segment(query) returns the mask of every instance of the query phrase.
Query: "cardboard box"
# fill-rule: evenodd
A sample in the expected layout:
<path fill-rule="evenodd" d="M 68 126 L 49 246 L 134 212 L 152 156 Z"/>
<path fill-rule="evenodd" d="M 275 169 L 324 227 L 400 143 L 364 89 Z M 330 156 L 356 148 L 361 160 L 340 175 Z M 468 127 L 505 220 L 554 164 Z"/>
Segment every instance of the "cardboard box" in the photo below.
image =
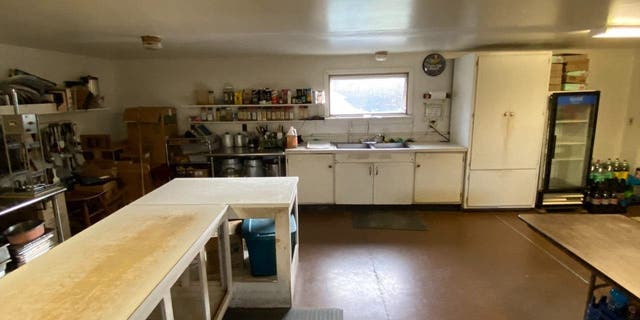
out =
<path fill-rule="evenodd" d="M 549 87 L 549 91 L 562 91 L 562 84 L 550 84 Z"/>
<path fill-rule="evenodd" d="M 565 62 L 564 70 L 566 74 L 566 72 L 579 71 L 588 71 L 589 69 L 589 60 L 583 60 L 581 61 L 574 61 L 566 63 Z"/>
<path fill-rule="evenodd" d="M 242 220 L 232 220 L 228 222 L 229 226 L 229 233 L 231 260 L 232 270 L 236 272 L 244 268 L 244 247 L 241 232 Z M 205 246 L 205 248 L 207 255 L 207 271 L 209 279 L 219 279 L 220 275 L 220 265 L 218 251 L 218 237 L 214 237 L 209 240 Z"/>
<path fill-rule="evenodd" d="M 574 54 L 568 53 L 570 54 L 561 54 L 553 55 L 552 58 L 552 64 L 561 63 L 559 64 L 576 61 L 581 61 L 588 60 L 588 56 L 585 54 Z"/>
<path fill-rule="evenodd" d="M 587 76 L 586 75 L 576 76 L 565 75 L 564 78 L 564 83 L 583 84 L 585 84 L 587 80 Z"/>
<path fill-rule="evenodd" d="M 586 90 L 587 88 L 587 84 L 579 84 L 567 83 L 563 83 L 562 86 L 562 90 L 565 91 L 571 91 Z"/>
<path fill-rule="evenodd" d="M 124 110 L 123 116 L 123 120 L 126 122 L 157 123 L 173 124 L 177 123 L 176 109 L 173 107 L 132 107 Z"/>

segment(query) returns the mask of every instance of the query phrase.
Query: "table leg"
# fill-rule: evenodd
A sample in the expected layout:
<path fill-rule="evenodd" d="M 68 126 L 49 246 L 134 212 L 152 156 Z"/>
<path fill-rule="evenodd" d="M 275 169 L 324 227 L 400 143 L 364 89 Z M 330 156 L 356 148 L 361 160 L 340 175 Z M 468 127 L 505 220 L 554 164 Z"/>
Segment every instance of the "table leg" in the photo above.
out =
<path fill-rule="evenodd" d="M 584 314 L 583 319 L 585 319 L 591 303 L 593 295 L 593 293 L 596 287 L 595 283 L 596 281 L 596 277 L 595 273 L 592 272 L 590 276 L 589 284 Z"/>
<path fill-rule="evenodd" d="M 232 289 L 232 277 L 230 255 L 230 251 L 229 228 L 228 222 L 225 218 L 218 228 L 218 241 L 219 261 L 220 265 L 219 267 L 221 279 L 222 288 L 228 291 Z"/>
<path fill-rule="evenodd" d="M 56 227 L 56 231 L 58 238 L 59 243 L 63 242 L 64 240 L 63 225 L 57 197 L 56 198 L 55 196 L 51 198 L 54 216 Z"/>
<path fill-rule="evenodd" d="M 203 317 L 208 320 L 211 319 L 211 311 L 209 295 L 208 287 L 207 274 L 206 268 L 205 249 L 203 248 L 198 255 L 198 264 L 200 283 L 202 291 L 203 305 Z"/>
<path fill-rule="evenodd" d="M 172 300 L 170 290 L 163 296 L 163 298 L 161 301 L 162 320 L 173 320 L 174 316 L 172 304 Z"/>

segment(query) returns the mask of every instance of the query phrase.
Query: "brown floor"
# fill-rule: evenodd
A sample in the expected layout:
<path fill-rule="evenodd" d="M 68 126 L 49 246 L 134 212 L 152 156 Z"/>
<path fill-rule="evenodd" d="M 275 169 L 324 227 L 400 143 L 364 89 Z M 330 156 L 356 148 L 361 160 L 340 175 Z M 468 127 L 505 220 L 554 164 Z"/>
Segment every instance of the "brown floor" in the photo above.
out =
<path fill-rule="evenodd" d="M 576 320 L 582 318 L 587 287 L 588 271 L 536 234 L 517 218 L 516 212 L 480 212 L 466 213 L 409 208 L 421 212 L 428 231 L 410 231 L 359 229 L 352 229 L 349 206 L 300 206 L 300 265 L 297 277 L 294 307 L 305 308 L 333 307 L 343 309 L 345 319 L 490 319 L 494 320 L 509 319 L 549 319 Z M 249 314 L 240 310 L 229 310 L 226 319 L 250 319 Z M 388 210 L 406 210 L 392 207 Z"/>

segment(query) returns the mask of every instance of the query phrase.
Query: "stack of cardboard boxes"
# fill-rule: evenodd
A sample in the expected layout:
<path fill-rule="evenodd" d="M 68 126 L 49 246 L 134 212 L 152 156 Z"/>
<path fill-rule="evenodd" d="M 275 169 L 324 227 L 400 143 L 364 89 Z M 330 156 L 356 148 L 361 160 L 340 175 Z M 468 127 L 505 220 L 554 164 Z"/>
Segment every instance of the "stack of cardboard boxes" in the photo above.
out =
<path fill-rule="evenodd" d="M 146 153 L 149 153 L 149 159 L 151 168 L 167 163 L 166 140 L 168 138 L 177 136 L 177 122 L 176 109 L 172 107 L 134 107 L 125 109 L 123 119 L 127 126 L 127 150 L 125 153 L 133 159 L 144 159 Z"/>
<path fill-rule="evenodd" d="M 551 75 L 549 85 L 549 91 L 564 91 L 587 90 L 587 79 L 589 67 L 589 60 L 586 54 L 562 54 L 560 55 L 554 55 L 552 59 Z"/>

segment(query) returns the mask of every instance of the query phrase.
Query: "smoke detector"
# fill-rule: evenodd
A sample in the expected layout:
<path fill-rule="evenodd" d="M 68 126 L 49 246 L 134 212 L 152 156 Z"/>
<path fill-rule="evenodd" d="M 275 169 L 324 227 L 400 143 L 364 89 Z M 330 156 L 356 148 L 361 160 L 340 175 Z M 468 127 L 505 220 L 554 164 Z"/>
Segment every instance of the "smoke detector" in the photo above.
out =
<path fill-rule="evenodd" d="M 143 48 L 150 50 L 158 50 L 162 48 L 162 40 L 161 38 L 157 36 L 147 35 L 143 35 L 142 37 L 141 35 L 142 44 Z"/>
<path fill-rule="evenodd" d="M 380 62 L 385 61 L 387 60 L 388 52 L 386 51 L 378 51 L 374 53 L 374 56 L 375 60 Z"/>

